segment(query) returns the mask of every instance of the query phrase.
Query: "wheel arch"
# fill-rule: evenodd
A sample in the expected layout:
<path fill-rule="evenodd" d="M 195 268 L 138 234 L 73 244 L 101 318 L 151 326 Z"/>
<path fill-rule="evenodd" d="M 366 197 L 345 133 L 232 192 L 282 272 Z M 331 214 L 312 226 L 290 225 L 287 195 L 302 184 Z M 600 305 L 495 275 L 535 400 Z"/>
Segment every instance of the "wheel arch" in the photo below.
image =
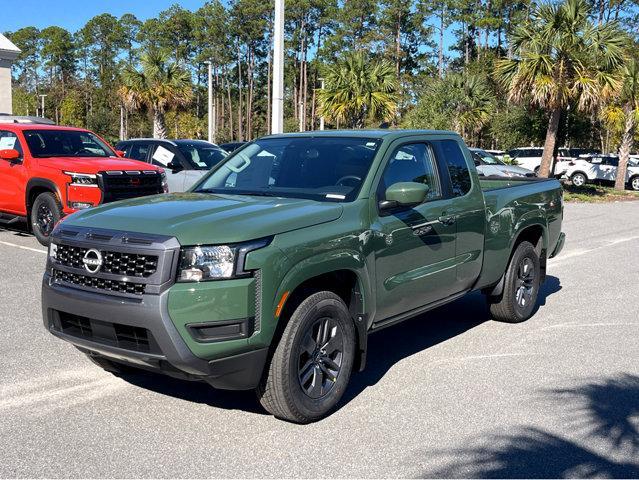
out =
<path fill-rule="evenodd" d="M 25 191 L 25 209 L 27 218 L 28 228 L 31 229 L 30 215 L 33 204 L 38 195 L 47 192 L 54 193 L 57 197 L 60 203 L 63 204 L 63 199 L 60 190 L 54 181 L 44 178 L 33 177 L 28 182 Z"/>
<path fill-rule="evenodd" d="M 329 260 L 323 255 L 312 257 L 297 263 L 285 276 L 278 290 L 274 303 L 279 304 L 284 297 L 283 307 L 277 309 L 275 319 L 277 323 L 272 345 L 277 345 L 289 318 L 302 301 L 310 295 L 319 291 L 330 291 L 342 298 L 348 308 L 355 326 L 357 343 L 355 367 L 362 371 L 365 365 L 367 341 L 368 324 L 371 317 L 372 296 L 367 267 L 361 256 L 355 252 L 345 251 L 341 252 L 332 252 Z"/>

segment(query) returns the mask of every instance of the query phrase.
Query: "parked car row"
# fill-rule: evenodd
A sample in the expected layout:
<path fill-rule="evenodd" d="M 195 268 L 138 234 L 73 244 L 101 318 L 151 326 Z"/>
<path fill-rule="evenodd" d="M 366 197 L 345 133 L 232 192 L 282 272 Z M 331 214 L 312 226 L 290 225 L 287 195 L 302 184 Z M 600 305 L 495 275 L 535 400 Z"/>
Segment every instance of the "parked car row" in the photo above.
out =
<path fill-rule="evenodd" d="M 179 140 L 135 139 L 119 142 L 115 149 L 99 136 L 85 129 L 59 126 L 50 120 L 42 118 L 0 115 L 0 225 L 9 225 L 24 219 L 39 242 L 45 245 L 54 226 L 62 217 L 83 209 L 114 201 L 162 193 L 186 191 L 214 166 L 226 158 L 229 152 L 241 147 L 245 142 L 226 143 L 224 148 L 201 140 Z"/>
<path fill-rule="evenodd" d="M 582 186 L 588 183 L 596 182 L 603 183 L 615 183 L 619 161 L 619 156 L 609 155 L 591 155 L 566 162 L 566 168 L 563 174 L 563 178 L 569 179 L 574 186 Z M 632 190 L 639 191 L 639 161 L 635 158 L 631 158 L 628 165 L 626 177 L 626 183 Z"/>

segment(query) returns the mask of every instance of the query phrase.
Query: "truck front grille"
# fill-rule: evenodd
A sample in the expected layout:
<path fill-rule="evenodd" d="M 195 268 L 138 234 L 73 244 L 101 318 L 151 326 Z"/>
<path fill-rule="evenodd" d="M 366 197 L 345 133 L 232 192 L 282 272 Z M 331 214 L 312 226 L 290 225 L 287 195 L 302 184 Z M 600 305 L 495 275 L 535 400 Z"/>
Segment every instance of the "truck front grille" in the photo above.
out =
<path fill-rule="evenodd" d="M 148 353 L 161 353 L 160 349 L 150 331 L 145 328 L 97 320 L 65 312 L 56 311 L 53 322 L 55 328 L 66 334 L 74 337 L 86 339 L 97 343 L 114 346 L 124 349 Z"/>
<path fill-rule="evenodd" d="M 157 171 L 108 171 L 100 174 L 100 182 L 103 192 L 103 203 L 163 193 L 162 181 L 161 176 Z"/>
<path fill-rule="evenodd" d="M 144 295 L 146 286 L 145 284 L 125 281 L 118 281 L 66 272 L 57 269 L 53 269 L 53 277 L 54 281 L 68 283 L 79 286 L 105 291 L 138 295 Z"/>
<path fill-rule="evenodd" d="M 100 250 L 103 259 L 103 263 L 100 269 L 101 272 L 118 275 L 129 276 L 144 278 L 151 276 L 157 271 L 158 261 L 158 256 Z M 74 268 L 84 268 L 83 258 L 89 248 L 66 245 L 57 245 L 56 260 L 62 265 Z"/>

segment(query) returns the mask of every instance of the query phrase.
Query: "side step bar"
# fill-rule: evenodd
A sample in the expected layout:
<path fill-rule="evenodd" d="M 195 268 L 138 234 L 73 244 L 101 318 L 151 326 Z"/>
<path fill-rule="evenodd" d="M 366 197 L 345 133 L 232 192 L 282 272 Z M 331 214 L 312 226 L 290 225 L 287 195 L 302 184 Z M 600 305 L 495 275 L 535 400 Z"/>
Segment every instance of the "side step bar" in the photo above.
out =
<path fill-rule="evenodd" d="M 22 220 L 26 220 L 26 217 L 17 215 L 4 214 L 0 213 L 0 224 L 6 225 L 10 225 L 18 222 Z"/>

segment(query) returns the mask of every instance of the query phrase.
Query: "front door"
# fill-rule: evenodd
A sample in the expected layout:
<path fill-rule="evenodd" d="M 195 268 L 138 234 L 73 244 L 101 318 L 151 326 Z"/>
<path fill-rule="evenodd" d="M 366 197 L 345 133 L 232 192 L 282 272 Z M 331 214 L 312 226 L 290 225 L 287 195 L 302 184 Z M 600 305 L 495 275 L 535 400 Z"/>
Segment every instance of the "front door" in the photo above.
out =
<path fill-rule="evenodd" d="M 400 182 L 419 182 L 429 185 L 429 191 L 425 202 L 412 208 L 406 208 L 388 212 L 378 212 L 372 226 L 376 244 L 375 256 L 377 303 L 376 322 L 384 320 L 444 298 L 454 293 L 456 282 L 455 254 L 456 232 L 455 216 L 448 216 L 447 208 L 450 202 L 443 193 L 442 178 L 431 146 L 427 143 L 404 143 L 393 150 L 380 180 L 377 190 L 377 200 L 384 200 L 386 190 L 390 185 Z"/>
<path fill-rule="evenodd" d="M 20 154 L 20 159 L 13 161 L 9 161 L 0 159 L 0 211 L 11 213 L 17 215 L 22 215 L 26 214 L 24 205 L 25 201 L 26 171 L 23 163 L 24 159 L 23 150 L 17 135 L 13 132 L 5 130 L 0 130 L 0 149 L 16 149 Z"/>

